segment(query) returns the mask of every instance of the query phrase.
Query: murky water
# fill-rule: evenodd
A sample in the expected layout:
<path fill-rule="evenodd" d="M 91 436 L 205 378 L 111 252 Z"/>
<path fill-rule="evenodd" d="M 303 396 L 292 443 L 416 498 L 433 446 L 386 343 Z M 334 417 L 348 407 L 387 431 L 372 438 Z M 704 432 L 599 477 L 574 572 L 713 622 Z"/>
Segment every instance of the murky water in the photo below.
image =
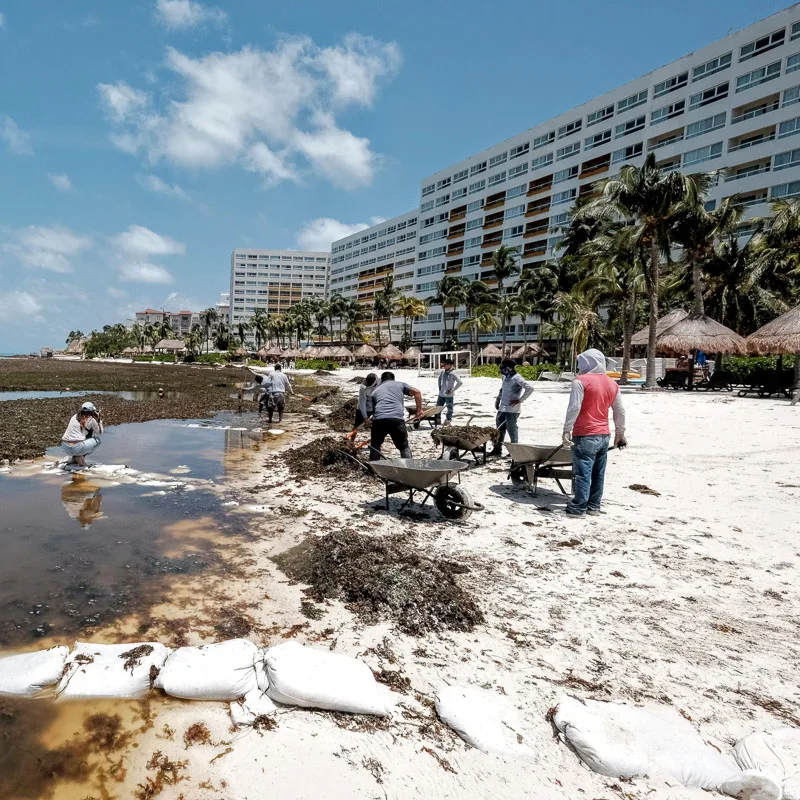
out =
<path fill-rule="evenodd" d="M 107 394 L 112 394 L 129 401 L 146 401 L 158 399 L 178 399 L 182 396 L 182 392 L 135 391 L 51 391 L 27 390 L 25 391 L 0 391 L 0 402 L 5 401 L 59 398 L 80 397 L 88 395 Z"/>
<path fill-rule="evenodd" d="M 242 516 L 229 514 L 224 505 L 231 495 L 224 487 L 224 478 L 262 467 L 257 453 L 273 446 L 278 438 L 261 431 L 256 414 L 226 414 L 204 423 L 163 420 L 110 427 L 89 462 L 129 466 L 125 473 L 69 473 L 45 467 L 64 455 L 56 447 L 41 461 L 17 466 L 0 477 L 0 543 L 0 653 L 35 649 L 76 640 L 118 641 L 123 621 L 125 641 L 159 636 L 150 625 L 152 608 L 170 602 L 178 591 L 188 603 L 182 612 L 189 621 L 203 604 L 190 601 L 197 581 L 233 575 L 235 550 L 248 536 Z M 87 725 L 99 713 L 105 726 L 116 713 L 122 716 L 120 735 L 127 736 L 141 727 L 142 706 L 136 703 L 67 703 L 0 698 L 0 798 L 77 798 L 114 796 L 112 770 L 123 754 L 92 741 Z M 226 639 L 224 625 L 216 626 L 213 620 L 204 622 Z M 97 790 L 105 781 L 109 795 Z"/>

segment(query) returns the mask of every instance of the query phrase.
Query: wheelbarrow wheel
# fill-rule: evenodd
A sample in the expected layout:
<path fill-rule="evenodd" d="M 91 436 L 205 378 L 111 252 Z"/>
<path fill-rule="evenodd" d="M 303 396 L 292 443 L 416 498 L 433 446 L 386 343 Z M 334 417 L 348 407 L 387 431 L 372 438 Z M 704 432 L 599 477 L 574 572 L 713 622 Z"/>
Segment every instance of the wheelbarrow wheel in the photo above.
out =
<path fill-rule="evenodd" d="M 420 426 L 420 420 L 415 420 L 412 424 L 413 429 L 415 430 L 419 430 Z"/>
<path fill-rule="evenodd" d="M 513 466 L 510 472 L 510 476 L 512 483 L 515 487 L 520 487 L 526 485 L 527 481 L 526 468 L 523 466 Z"/>
<path fill-rule="evenodd" d="M 452 520 L 465 520 L 471 515 L 473 503 L 472 499 L 466 490 L 460 486 L 451 484 L 444 484 L 435 492 L 435 504 L 440 513 L 446 518 Z"/>

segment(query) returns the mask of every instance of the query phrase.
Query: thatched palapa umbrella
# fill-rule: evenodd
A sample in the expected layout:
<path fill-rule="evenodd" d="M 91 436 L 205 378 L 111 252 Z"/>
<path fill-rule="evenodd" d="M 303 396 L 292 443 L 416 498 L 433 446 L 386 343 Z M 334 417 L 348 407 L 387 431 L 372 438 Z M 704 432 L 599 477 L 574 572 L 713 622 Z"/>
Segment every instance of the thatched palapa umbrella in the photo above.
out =
<path fill-rule="evenodd" d="M 318 357 L 323 358 L 331 358 L 335 357 L 335 350 L 331 347 L 328 346 L 321 348 Z"/>
<path fill-rule="evenodd" d="M 673 325 L 685 319 L 689 314 L 685 310 L 677 309 L 670 312 L 658 320 L 657 325 L 657 337 L 661 336 L 663 333 Z M 649 327 L 646 327 L 634 334 L 631 340 L 631 346 L 640 347 L 648 345 Z"/>
<path fill-rule="evenodd" d="M 263 360 L 269 355 L 268 351 L 265 346 L 261 348 L 261 349 L 257 351 L 256 356 L 258 359 Z"/>
<path fill-rule="evenodd" d="M 794 354 L 794 371 L 792 405 L 796 405 L 800 397 L 800 306 L 797 306 L 759 329 L 747 338 L 747 344 L 750 352 L 757 355 L 774 354 L 780 355 Z"/>
<path fill-rule="evenodd" d="M 547 354 L 545 350 L 537 344 L 533 343 L 528 344 L 520 347 L 512 352 L 510 357 L 515 359 L 530 356 L 535 357 L 546 356 Z"/>
<path fill-rule="evenodd" d="M 401 360 L 403 358 L 403 354 L 398 347 L 390 343 L 389 343 L 379 351 L 378 355 L 391 361 Z"/>
<path fill-rule="evenodd" d="M 355 351 L 354 355 L 358 358 L 373 358 L 378 355 L 377 351 L 371 346 L 365 343 Z"/>
<path fill-rule="evenodd" d="M 408 348 L 403 355 L 405 359 L 410 360 L 418 359 L 422 354 L 421 349 L 415 346 L 411 346 L 413 347 Z"/>
<path fill-rule="evenodd" d="M 276 345 L 274 345 L 266 350 L 266 355 L 270 357 L 280 357 L 282 352 L 281 348 Z"/>
<path fill-rule="evenodd" d="M 349 359 L 353 357 L 353 353 L 345 346 L 339 346 L 334 348 L 336 357 L 338 358 Z"/>
<path fill-rule="evenodd" d="M 702 350 L 708 353 L 744 355 L 747 353 L 747 344 L 744 338 L 734 331 L 705 315 L 689 314 L 683 319 L 673 324 L 657 337 L 656 344 L 658 349 L 675 353 L 686 353 L 691 351 Z"/>
<path fill-rule="evenodd" d="M 480 352 L 481 362 L 485 359 L 492 358 L 502 358 L 503 354 L 501 350 L 496 345 L 489 344 L 484 347 Z"/>

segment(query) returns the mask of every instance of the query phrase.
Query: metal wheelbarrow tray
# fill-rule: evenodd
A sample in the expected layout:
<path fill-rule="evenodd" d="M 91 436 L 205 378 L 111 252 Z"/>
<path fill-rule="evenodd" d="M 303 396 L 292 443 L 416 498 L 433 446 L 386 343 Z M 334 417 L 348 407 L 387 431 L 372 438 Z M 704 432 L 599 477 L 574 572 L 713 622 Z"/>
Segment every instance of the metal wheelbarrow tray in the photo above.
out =
<path fill-rule="evenodd" d="M 408 491 L 409 495 L 401 510 L 414 500 L 416 492 L 424 494 L 423 505 L 431 498 L 439 511 L 445 518 L 453 520 L 464 520 L 475 510 L 483 510 L 483 506 L 474 502 L 463 487 L 450 483 L 450 478 L 469 466 L 466 462 L 435 459 L 413 459 L 393 458 L 370 462 L 369 466 L 373 474 L 385 483 L 386 495 L 386 508 L 389 509 L 389 495 Z"/>
<path fill-rule="evenodd" d="M 561 482 L 563 480 L 573 480 L 572 459 L 571 450 L 561 445 L 534 445 L 506 443 L 506 447 L 513 460 L 508 474 L 515 485 L 525 485 L 536 496 L 538 488 L 538 482 L 540 478 L 549 478 L 555 480 L 563 495 L 567 494 Z"/>
<path fill-rule="evenodd" d="M 422 414 L 411 423 L 415 430 L 419 429 L 422 421 L 427 421 L 431 428 L 435 428 L 440 425 L 441 419 L 440 415 L 445 406 L 424 407 Z M 405 407 L 411 419 L 416 413 L 416 406 L 410 405 Z"/>
<path fill-rule="evenodd" d="M 442 445 L 442 452 L 439 458 L 444 459 L 446 448 L 450 448 L 448 455 L 450 460 L 459 460 L 468 453 L 472 455 L 476 463 L 482 463 L 477 456 L 481 455 L 483 464 L 487 464 L 487 455 L 486 448 L 488 443 L 494 440 L 494 435 L 487 433 L 478 437 L 471 439 L 460 436 L 447 434 L 447 427 L 439 427 L 433 435 Z"/>

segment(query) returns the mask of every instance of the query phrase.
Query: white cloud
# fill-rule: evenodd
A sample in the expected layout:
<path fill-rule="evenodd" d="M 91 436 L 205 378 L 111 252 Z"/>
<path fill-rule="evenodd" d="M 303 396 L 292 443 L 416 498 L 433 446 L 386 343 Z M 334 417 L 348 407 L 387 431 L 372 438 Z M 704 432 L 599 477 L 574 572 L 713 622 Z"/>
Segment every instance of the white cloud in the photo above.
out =
<path fill-rule="evenodd" d="M 174 282 L 173 276 L 162 266 L 142 261 L 137 262 L 126 262 L 121 265 L 119 269 L 119 280 L 126 282 L 135 282 L 157 284 L 169 284 Z"/>
<path fill-rule="evenodd" d="M 111 119 L 117 123 L 122 123 L 144 109 L 148 103 L 148 97 L 146 93 L 130 86 L 121 80 L 114 84 L 98 84 L 97 88 L 104 106 Z"/>
<path fill-rule="evenodd" d="M 130 225 L 127 230 L 112 238 L 112 242 L 124 255 L 139 258 L 146 258 L 152 256 L 181 255 L 185 253 L 185 245 L 169 237 L 158 234 L 147 228 L 137 225 Z"/>
<path fill-rule="evenodd" d="M 369 227 L 369 223 L 362 223 L 348 224 L 332 218 L 323 217 L 312 220 L 306 223 L 297 235 L 297 242 L 300 249 L 314 251 L 329 251 L 332 242 L 356 233 Z"/>
<path fill-rule="evenodd" d="M 8 320 L 12 319 L 22 319 L 35 317 L 41 313 L 43 307 L 39 301 L 30 293 L 26 291 L 15 290 L 0 294 L 0 319 Z"/>
<path fill-rule="evenodd" d="M 20 155 L 32 155 L 33 151 L 30 135 L 19 128 L 14 120 L 8 116 L 0 115 L 0 138 L 5 142 L 7 147 L 10 152 Z"/>
<path fill-rule="evenodd" d="M 375 100 L 379 82 L 394 73 L 401 63 L 398 47 L 352 33 L 338 47 L 320 48 L 307 37 L 283 39 L 271 50 L 246 47 L 235 53 L 216 52 L 195 59 L 169 47 L 165 66 L 174 73 L 165 91 L 152 97 L 123 83 L 99 85 L 100 96 L 114 125 L 111 138 L 118 148 L 130 153 L 141 152 L 152 162 L 163 160 L 185 167 L 210 168 L 233 165 L 262 174 L 268 183 L 299 179 L 304 167 L 344 187 L 362 186 L 371 182 L 377 161 L 368 140 L 340 127 L 335 115 L 348 106 L 370 106 Z"/>
<path fill-rule="evenodd" d="M 138 175 L 136 179 L 140 186 L 152 192 L 185 200 L 189 200 L 187 193 L 177 184 L 169 184 L 156 175 L 149 174 L 147 175 Z"/>
<path fill-rule="evenodd" d="M 11 241 L 3 245 L 4 251 L 12 255 L 27 267 L 44 269 L 55 272 L 64 273 L 73 272 L 72 259 L 92 245 L 90 237 L 76 235 L 63 226 L 44 227 L 40 226 L 30 226 L 14 232 Z"/>
<path fill-rule="evenodd" d="M 209 22 L 216 24 L 224 24 L 227 19 L 227 14 L 219 8 L 210 8 L 192 0 L 157 0 L 155 12 L 156 18 L 170 29 L 180 29 L 194 27 Z"/>
<path fill-rule="evenodd" d="M 122 299 L 127 297 L 127 293 L 117 287 L 109 286 L 106 290 L 107 294 L 111 297 L 115 299 Z"/>
<path fill-rule="evenodd" d="M 55 187 L 59 190 L 65 192 L 69 192 L 72 188 L 72 184 L 69 178 L 66 174 L 58 174 L 48 173 L 48 177 Z"/>

